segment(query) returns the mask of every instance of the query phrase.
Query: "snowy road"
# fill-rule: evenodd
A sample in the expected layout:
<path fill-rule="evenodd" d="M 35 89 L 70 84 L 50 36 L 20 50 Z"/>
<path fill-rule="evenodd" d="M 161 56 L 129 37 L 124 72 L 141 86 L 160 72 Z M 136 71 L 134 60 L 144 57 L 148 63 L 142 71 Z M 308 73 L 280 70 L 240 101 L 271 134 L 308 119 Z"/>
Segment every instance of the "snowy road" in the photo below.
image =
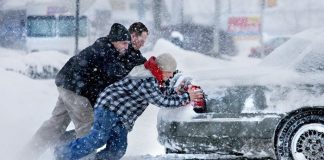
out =
<path fill-rule="evenodd" d="M 229 155 L 211 154 L 195 154 L 197 155 L 191 154 L 166 154 L 168 155 L 163 155 L 153 156 L 149 155 L 141 156 L 128 157 L 124 157 L 123 160 L 273 160 L 273 158 L 267 157 L 262 157 L 244 156 L 237 156 Z"/>

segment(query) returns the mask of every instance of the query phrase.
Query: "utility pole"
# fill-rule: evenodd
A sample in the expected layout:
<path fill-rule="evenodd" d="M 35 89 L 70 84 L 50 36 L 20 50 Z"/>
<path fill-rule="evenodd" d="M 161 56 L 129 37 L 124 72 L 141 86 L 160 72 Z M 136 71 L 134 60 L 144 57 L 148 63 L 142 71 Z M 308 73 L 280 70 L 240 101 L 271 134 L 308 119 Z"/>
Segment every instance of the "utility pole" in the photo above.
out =
<path fill-rule="evenodd" d="M 213 26 L 214 34 L 213 41 L 214 39 L 214 46 L 211 52 L 212 57 L 213 56 L 215 56 L 219 55 L 219 39 L 220 23 L 220 11 L 221 5 L 220 7 L 221 3 L 220 0 L 215 0 L 214 6 L 215 4 L 214 18 L 214 22 Z"/>
<path fill-rule="evenodd" d="M 80 0 L 76 0 L 76 8 L 75 23 L 75 55 L 78 54 L 78 49 L 79 33 L 79 16 L 80 4 Z"/>
<path fill-rule="evenodd" d="M 260 0 L 260 40 L 261 48 L 265 48 L 262 46 L 264 45 L 263 34 L 263 27 L 264 19 L 263 21 L 264 17 L 264 12 L 265 4 L 265 0 Z M 262 49 L 261 52 L 261 58 L 265 57 L 264 56 L 264 49 Z"/>
<path fill-rule="evenodd" d="M 137 2 L 138 6 L 138 14 L 139 18 L 141 21 L 145 20 L 145 5 L 144 0 L 138 0 L 138 4 Z"/>
<path fill-rule="evenodd" d="M 183 26 L 184 22 L 184 11 L 183 0 L 174 0 L 173 3 L 171 10 L 171 12 L 170 12 L 172 16 L 171 15 L 171 20 L 173 20 L 169 23 L 175 25 L 180 24 L 178 25 Z M 180 27 L 179 33 L 183 33 L 183 27 Z"/>
<path fill-rule="evenodd" d="M 180 20 L 181 26 L 185 25 L 184 24 L 184 5 L 183 0 L 180 0 L 180 13 L 179 14 L 180 18 L 179 16 Z M 184 31 L 183 28 L 182 26 L 181 28 L 181 33 L 182 35 Z"/>
<path fill-rule="evenodd" d="M 161 27 L 162 19 L 161 15 L 162 7 L 162 0 L 154 0 L 153 3 L 153 12 L 154 26 L 155 30 L 160 31 Z"/>

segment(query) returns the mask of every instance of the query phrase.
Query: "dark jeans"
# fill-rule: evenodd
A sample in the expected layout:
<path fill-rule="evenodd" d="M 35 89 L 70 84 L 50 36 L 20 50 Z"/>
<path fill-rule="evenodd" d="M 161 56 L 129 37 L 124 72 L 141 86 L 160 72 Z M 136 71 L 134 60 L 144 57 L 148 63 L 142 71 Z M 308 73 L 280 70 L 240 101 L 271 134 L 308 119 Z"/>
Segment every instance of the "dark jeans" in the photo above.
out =
<path fill-rule="evenodd" d="M 94 110 L 95 117 L 94 118 L 94 123 L 89 133 L 83 137 L 77 139 L 65 145 L 56 147 L 55 150 L 55 155 L 56 159 L 61 160 L 76 160 L 81 158 L 95 151 L 99 148 L 106 144 L 105 148 L 96 154 L 96 159 L 115 160 L 120 159 L 125 154 L 127 146 L 127 136 L 128 132 L 124 126 L 120 122 L 116 114 L 102 107 L 99 107 Z"/>

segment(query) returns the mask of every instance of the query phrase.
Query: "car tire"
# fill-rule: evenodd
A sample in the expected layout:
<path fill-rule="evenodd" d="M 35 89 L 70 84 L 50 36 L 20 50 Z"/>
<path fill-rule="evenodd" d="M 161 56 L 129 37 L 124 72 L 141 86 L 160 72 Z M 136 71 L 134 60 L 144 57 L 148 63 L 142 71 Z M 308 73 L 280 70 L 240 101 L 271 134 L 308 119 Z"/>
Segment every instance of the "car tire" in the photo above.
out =
<path fill-rule="evenodd" d="M 279 124 L 274 137 L 274 141 L 275 153 L 278 160 L 290 160 L 297 159 L 313 160 L 324 159 L 324 112 L 323 108 L 311 108 L 307 109 L 303 109 L 295 112 Z"/>

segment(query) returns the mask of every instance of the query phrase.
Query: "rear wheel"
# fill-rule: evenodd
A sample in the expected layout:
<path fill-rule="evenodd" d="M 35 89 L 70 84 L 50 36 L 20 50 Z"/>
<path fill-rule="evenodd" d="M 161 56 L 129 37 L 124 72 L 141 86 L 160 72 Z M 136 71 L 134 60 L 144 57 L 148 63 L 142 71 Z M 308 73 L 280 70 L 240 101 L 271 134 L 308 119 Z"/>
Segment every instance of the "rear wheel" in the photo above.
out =
<path fill-rule="evenodd" d="M 277 159 L 286 159 L 291 160 L 289 159 L 308 160 L 319 160 L 324 159 L 324 111 L 321 109 L 311 109 L 309 110 L 305 110 L 301 112 L 296 112 L 296 114 L 292 116 L 282 124 L 280 129 L 276 133 L 274 142 Z"/>
<path fill-rule="evenodd" d="M 291 147 L 292 154 L 294 159 L 299 159 L 297 158 L 301 157 L 305 159 L 314 160 L 320 159 L 324 160 L 324 154 L 323 150 L 324 144 L 324 124 L 314 123 L 302 126 L 296 133 L 293 137 Z"/>

